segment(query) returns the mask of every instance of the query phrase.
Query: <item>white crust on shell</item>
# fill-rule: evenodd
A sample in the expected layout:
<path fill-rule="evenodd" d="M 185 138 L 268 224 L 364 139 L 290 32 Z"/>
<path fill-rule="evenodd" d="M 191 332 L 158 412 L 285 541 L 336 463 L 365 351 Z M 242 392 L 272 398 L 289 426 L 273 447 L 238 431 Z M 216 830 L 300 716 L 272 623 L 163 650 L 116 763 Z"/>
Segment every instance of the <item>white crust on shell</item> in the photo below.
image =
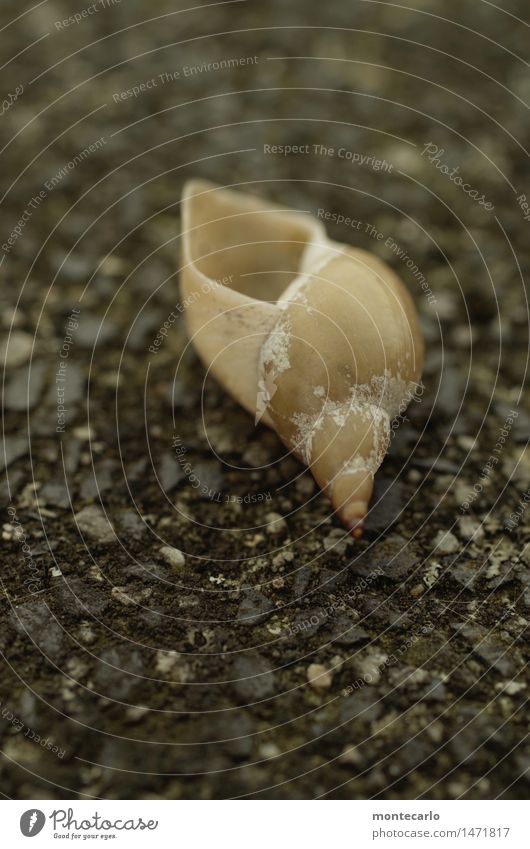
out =
<path fill-rule="evenodd" d="M 339 403 L 326 398 L 317 414 L 301 412 L 294 413 L 290 420 L 296 428 L 296 449 L 306 464 L 310 465 L 312 461 L 314 435 L 323 428 L 326 419 L 331 419 L 338 428 L 346 426 L 349 415 L 366 416 L 371 423 L 376 444 L 368 457 L 358 456 L 346 461 L 339 474 L 352 473 L 361 469 L 375 473 L 381 464 L 386 452 L 391 420 L 405 409 L 412 397 L 416 384 L 392 375 L 387 369 L 383 376 L 373 376 L 369 384 L 359 384 L 351 387 L 350 395 L 344 402 Z M 322 397 L 323 386 L 314 387 L 314 395 Z"/>

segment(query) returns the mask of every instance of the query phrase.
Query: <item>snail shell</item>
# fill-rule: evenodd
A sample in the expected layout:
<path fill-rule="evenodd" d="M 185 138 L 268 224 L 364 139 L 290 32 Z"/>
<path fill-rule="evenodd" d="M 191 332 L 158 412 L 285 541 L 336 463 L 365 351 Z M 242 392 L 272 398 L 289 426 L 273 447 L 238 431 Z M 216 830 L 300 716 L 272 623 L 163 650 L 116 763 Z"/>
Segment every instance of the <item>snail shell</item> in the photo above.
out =
<path fill-rule="evenodd" d="M 369 253 L 329 240 L 321 223 L 310 215 L 277 207 L 256 197 L 222 188 L 200 179 L 187 182 L 183 194 L 183 260 L 181 290 L 190 337 L 203 362 L 229 393 L 258 420 L 273 428 L 288 449 L 309 466 L 320 488 L 328 494 L 335 512 L 354 537 L 360 538 L 373 490 L 373 478 L 387 451 L 392 420 L 404 411 L 419 385 L 424 347 L 413 302 L 401 281 L 387 265 Z"/>

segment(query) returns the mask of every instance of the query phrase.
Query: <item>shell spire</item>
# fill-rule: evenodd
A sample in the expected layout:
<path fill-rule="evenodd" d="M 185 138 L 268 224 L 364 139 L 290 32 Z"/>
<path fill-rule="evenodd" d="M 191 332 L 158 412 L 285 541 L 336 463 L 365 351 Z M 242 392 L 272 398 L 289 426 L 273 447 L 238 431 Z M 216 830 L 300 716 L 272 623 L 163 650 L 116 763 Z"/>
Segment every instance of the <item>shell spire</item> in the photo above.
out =
<path fill-rule="evenodd" d="M 308 214 L 286 210 L 252 196 L 218 187 L 203 180 L 187 182 L 183 193 L 184 251 L 181 285 L 188 326 L 193 343 L 206 366 L 242 406 L 258 420 L 273 428 L 286 446 L 310 468 L 320 488 L 326 492 L 339 519 L 356 539 L 361 537 L 372 494 L 374 477 L 388 449 L 392 418 L 403 412 L 415 393 L 421 375 L 423 345 L 414 305 L 404 285 L 387 265 L 369 253 L 329 240 L 321 223 Z"/>

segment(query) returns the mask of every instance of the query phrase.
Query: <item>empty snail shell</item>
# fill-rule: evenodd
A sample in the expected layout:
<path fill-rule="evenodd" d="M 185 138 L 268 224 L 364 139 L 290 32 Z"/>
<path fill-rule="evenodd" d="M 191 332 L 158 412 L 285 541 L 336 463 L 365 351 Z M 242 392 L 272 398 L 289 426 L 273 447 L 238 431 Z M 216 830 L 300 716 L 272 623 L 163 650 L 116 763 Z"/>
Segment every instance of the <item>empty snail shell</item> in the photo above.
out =
<path fill-rule="evenodd" d="M 309 466 L 320 488 L 328 494 L 335 513 L 356 539 L 362 535 L 375 475 L 387 451 L 392 420 L 403 412 L 416 391 L 422 368 L 423 345 L 413 301 L 401 281 L 387 265 L 367 252 L 329 240 L 321 223 L 306 213 L 290 211 L 241 192 L 224 189 L 201 179 L 188 182 L 183 191 L 183 260 L 181 290 L 190 337 L 203 362 L 229 393 L 257 419 L 274 429 L 287 448 Z"/>

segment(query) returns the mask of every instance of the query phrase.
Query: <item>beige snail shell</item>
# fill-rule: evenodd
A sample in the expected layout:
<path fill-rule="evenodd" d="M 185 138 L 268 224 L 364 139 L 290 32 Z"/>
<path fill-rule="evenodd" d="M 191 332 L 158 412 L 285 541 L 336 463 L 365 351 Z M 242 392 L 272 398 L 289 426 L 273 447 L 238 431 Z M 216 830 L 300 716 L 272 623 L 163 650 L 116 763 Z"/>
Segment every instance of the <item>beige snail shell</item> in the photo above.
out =
<path fill-rule="evenodd" d="M 329 240 L 321 223 L 309 214 L 287 210 L 250 195 L 220 187 L 201 179 L 187 182 L 183 194 L 183 265 L 181 273 L 181 291 L 190 337 L 203 363 L 228 392 L 258 420 L 273 428 L 287 448 L 309 466 L 320 488 L 328 494 L 335 513 L 356 539 L 361 536 L 372 493 L 374 477 L 388 449 L 392 420 L 403 412 L 419 387 L 424 347 L 412 299 L 400 280 L 386 264 L 367 252 Z"/>

